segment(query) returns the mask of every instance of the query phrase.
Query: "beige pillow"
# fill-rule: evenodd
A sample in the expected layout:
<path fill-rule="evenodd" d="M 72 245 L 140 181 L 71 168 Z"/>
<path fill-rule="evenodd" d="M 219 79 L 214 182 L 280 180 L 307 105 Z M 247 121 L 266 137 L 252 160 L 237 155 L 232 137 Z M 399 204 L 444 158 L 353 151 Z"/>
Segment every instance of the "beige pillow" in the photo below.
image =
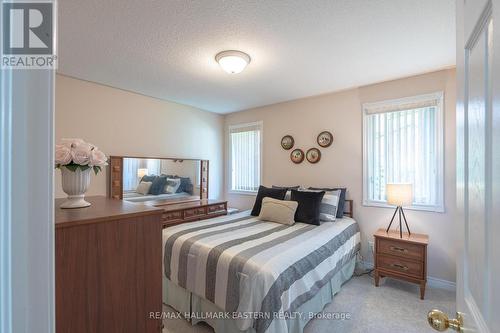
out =
<path fill-rule="evenodd" d="M 275 199 L 268 197 L 264 197 L 262 201 L 262 206 L 259 217 L 260 220 L 269 221 L 283 224 L 288 225 L 292 225 L 295 223 L 294 218 L 297 207 L 299 202 L 293 201 L 288 201 Z"/>
<path fill-rule="evenodd" d="M 148 194 L 149 191 L 152 184 L 152 182 L 143 182 L 141 181 L 137 187 L 136 190 L 137 193 L 145 195 Z"/>

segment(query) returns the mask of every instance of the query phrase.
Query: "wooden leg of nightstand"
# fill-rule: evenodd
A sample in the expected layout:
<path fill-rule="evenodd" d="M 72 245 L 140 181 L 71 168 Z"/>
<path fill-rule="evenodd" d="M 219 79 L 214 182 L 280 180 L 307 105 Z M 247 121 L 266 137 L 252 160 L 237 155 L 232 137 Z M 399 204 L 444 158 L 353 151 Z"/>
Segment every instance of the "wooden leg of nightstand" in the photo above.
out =
<path fill-rule="evenodd" d="M 375 268 L 374 273 L 375 286 L 378 287 L 379 285 L 379 277 L 380 279 L 378 271 Z"/>
<path fill-rule="evenodd" d="M 426 283 L 427 282 L 421 282 L 420 285 L 420 299 L 423 300 L 424 300 L 425 291 Z"/>

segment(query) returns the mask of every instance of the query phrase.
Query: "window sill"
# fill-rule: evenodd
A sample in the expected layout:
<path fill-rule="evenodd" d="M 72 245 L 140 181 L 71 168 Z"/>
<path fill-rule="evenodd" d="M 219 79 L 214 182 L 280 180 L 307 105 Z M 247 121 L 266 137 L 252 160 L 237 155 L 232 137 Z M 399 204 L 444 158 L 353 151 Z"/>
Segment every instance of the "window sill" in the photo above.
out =
<path fill-rule="evenodd" d="M 407 207 L 403 207 L 404 210 L 421 211 L 423 211 L 435 213 L 446 213 L 446 212 L 443 206 L 409 206 Z M 363 201 L 363 206 L 367 207 L 371 207 L 388 208 L 394 209 L 397 207 L 396 206 L 385 204 L 387 203 L 381 202 Z"/>
<path fill-rule="evenodd" d="M 256 191 L 242 191 L 234 190 L 230 190 L 229 189 L 228 194 L 239 195 L 245 195 L 256 196 L 258 192 Z"/>

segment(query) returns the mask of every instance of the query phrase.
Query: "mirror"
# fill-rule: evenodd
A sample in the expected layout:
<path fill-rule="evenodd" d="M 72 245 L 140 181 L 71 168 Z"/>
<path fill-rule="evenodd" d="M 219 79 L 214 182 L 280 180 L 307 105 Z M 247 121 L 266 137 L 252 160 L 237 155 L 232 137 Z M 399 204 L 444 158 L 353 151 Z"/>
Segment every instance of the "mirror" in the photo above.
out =
<path fill-rule="evenodd" d="M 111 197 L 117 198 L 132 202 L 149 202 L 153 201 L 161 204 L 176 203 L 195 200 L 200 200 L 206 196 L 207 189 L 208 161 L 189 159 L 159 158 L 117 157 L 111 157 Z"/>

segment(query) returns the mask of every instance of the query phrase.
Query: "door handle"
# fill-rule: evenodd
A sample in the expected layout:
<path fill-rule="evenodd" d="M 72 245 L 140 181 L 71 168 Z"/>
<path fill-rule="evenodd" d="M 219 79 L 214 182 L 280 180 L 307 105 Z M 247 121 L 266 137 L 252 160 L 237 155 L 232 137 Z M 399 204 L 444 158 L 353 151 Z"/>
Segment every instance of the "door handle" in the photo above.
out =
<path fill-rule="evenodd" d="M 448 328 L 455 331 L 459 332 L 463 332 L 463 317 L 461 313 L 457 312 L 456 314 L 456 318 L 452 319 L 449 319 L 447 314 L 439 310 L 434 309 L 428 313 L 428 322 L 431 327 L 438 331 L 442 332 L 447 330 Z"/>

